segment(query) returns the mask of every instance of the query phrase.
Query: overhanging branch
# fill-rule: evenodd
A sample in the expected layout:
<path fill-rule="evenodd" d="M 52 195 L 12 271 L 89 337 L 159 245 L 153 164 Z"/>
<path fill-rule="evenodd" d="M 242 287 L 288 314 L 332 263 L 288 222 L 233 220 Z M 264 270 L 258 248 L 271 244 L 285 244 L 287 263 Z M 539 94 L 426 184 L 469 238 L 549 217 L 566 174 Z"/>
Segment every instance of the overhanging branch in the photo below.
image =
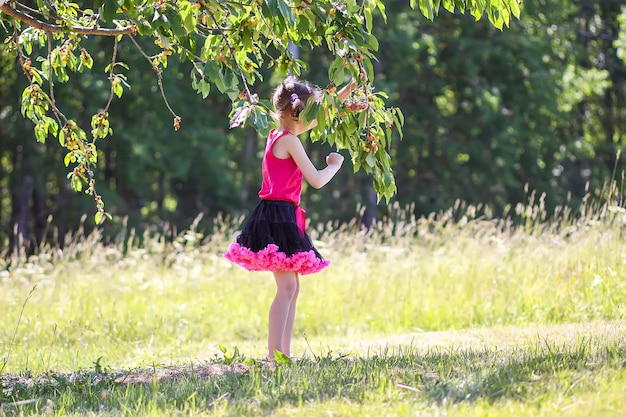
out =
<path fill-rule="evenodd" d="M 86 35 L 109 36 L 115 36 L 134 33 L 134 26 L 123 27 L 114 29 L 110 28 L 75 26 L 69 27 L 53 24 L 39 20 L 24 12 L 18 10 L 10 6 L 6 0 L 0 0 L 0 11 L 5 14 L 14 18 L 30 26 L 45 32 L 65 32 L 70 31 L 79 34 Z"/>

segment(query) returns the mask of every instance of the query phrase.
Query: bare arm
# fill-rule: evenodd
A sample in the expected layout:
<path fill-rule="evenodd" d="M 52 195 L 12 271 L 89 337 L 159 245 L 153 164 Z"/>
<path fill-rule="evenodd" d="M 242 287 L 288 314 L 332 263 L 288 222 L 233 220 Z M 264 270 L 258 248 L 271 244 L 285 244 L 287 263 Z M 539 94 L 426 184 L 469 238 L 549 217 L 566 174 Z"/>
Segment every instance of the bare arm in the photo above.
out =
<path fill-rule="evenodd" d="M 353 80 L 337 92 L 337 96 L 342 103 L 350 95 L 351 91 L 357 88 L 357 83 Z M 317 126 L 317 120 L 314 120 L 300 132 L 297 134 L 308 131 L 312 129 Z"/>
<path fill-rule="evenodd" d="M 351 82 L 338 91 L 337 96 L 340 100 L 342 102 L 347 98 L 348 98 L 352 90 L 356 89 L 357 88 L 357 84 L 353 79 Z"/>
<path fill-rule="evenodd" d="M 279 141 L 275 143 L 273 151 L 276 156 L 280 157 L 286 154 L 292 157 L 297 166 L 302 172 L 303 176 L 309 185 L 317 189 L 321 188 L 329 182 L 339 170 L 344 160 L 343 156 L 333 152 L 326 157 L 327 166 L 320 170 L 315 167 L 306 153 L 302 144 L 298 138 L 294 135 L 289 134 L 282 137 Z"/>

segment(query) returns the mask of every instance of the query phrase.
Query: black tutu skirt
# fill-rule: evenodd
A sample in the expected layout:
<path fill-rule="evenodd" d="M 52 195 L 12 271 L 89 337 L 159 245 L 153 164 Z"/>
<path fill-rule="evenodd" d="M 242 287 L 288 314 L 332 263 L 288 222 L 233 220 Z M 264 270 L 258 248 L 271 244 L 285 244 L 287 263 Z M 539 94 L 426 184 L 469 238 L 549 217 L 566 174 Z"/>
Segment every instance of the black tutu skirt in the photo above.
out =
<path fill-rule="evenodd" d="M 323 259 L 312 243 L 304 228 L 304 214 L 303 210 L 291 202 L 285 201 L 262 200 L 247 220 L 241 232 L 225 253 L 225 257 L 231 261 L 250 271 L 292 271 L 302 274 L 309 274 L 317 272 L 328 266 L 329 262 Z"/>

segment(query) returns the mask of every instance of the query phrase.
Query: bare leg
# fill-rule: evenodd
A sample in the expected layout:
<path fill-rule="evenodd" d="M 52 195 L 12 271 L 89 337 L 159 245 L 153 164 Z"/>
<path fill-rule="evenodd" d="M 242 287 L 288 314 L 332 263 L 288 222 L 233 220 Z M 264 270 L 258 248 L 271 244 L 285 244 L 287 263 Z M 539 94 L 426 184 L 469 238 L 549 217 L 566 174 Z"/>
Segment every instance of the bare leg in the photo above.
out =
<path fill-rule="evenodd" d="M 281 350 L 285 355 L 290 356 L 290 348 L 295 318 L 296 306 L 298 295 L 299 295 L 300 285 L 299 275 L 296 273 L 296 288 L 292 298 L 290 302 L 289 311 L 285 325 L 282 339 Z"/>
<path fill-rule="evenodd" d="M 274 275 L 277 287 L 276 295 L 271 305 L 269 313 L 268 355 L 267 359 L 274 360 L 274 350 L 278 350 L 282 352 L 282 342 L 289 314 L 291 301 L 293 299 L 298 287 L 298 278 L 296 273 L 292 271 L 275 271 Z"/>

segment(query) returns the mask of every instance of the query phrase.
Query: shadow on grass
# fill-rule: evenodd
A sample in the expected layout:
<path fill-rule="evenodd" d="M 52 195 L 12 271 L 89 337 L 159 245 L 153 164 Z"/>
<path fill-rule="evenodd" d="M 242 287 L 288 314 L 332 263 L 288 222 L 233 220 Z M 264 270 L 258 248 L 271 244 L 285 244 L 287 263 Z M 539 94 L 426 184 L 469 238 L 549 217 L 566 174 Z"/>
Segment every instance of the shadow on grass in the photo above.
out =
<path fill-rule="evenodd" d="M 573 345 L 555 346 L 546 341 L 538 341 L 534 346 L 511 349 L 444 349 L 419 352 L 411 346 L 391 348 L 363 357 L 326 354 L 289 365 L 246 364 L 242 363 L 228 364 L 221 360 L 199 364 L 139 369 L 120 372 L 99 368 L 68 374 L 52 373 L 39 374 L 0 375 L 2 386 L 0 397 L 6 415 L 25 415 L 64 408 L 66 412 L 142 414 L 155 409 L 164 414 L 179 411 L 207 411 L 218 407 L 224 414 L 243 415 L 270 414 L 279 407 L 296 407 L 305 403 L 318 403 L 338 399 L 358 403 L 367 398 L 418 400 L 430 405 L 471 402 L 481 399 L 493 402 L 503 399 L 524 399 L 556 390 L 567 395 L 571 388 L 582 380 L 593 390 L 595 377 L 607 372 L 619 372 L 626 367 L 626 338 L 609 340 L 584 339 Z"/>

